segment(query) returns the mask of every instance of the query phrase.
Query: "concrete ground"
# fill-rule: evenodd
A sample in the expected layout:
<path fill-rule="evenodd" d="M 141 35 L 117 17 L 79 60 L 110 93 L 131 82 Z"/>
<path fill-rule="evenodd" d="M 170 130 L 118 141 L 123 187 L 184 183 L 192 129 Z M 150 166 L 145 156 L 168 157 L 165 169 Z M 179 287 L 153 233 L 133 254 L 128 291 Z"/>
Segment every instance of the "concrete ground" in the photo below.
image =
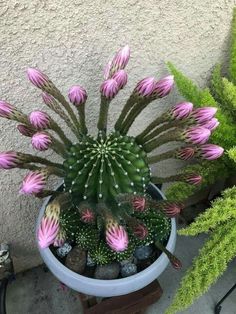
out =
<path fill-rule="evenodd" d="M 64 289 L 54 277 L 49 273 L 45 273 L 42 267 L 38 267 L 21 274 L 17 275 L 16 281 L 10 284 L 7 293 L 7 314 L 82 314 L 82 310 L 80 304 L 77 293 L 71 290 Z M 161 285 L 164 291 L 162 298 L 157 303 L 153 305 L 147 310 L 146 314 L 163 314 L 170 302 L 178 285 L 180 280 L 188 266 L 191 264 L 192 258 L 196 255 L 204 240 L 204 236 L 200 236 L 195 238 L 179 237 L 177 241 L 176 255 L 180 257 L 183 263 L 183 269 L 180 271 L 175 271 L 169 266 L 167 270 L 163 273 L 159 279 Z M 214 313 L 214 306 L 236 281 L 236 261 L 234 260 L 230 265 L 227 271 L 212 288 L 191 307 L 186 311 L 180 313 L 182 314 L 209 314 Z M 224 302 L 221 314 L 236 314 L 236 289 L 229 298 Z"/>

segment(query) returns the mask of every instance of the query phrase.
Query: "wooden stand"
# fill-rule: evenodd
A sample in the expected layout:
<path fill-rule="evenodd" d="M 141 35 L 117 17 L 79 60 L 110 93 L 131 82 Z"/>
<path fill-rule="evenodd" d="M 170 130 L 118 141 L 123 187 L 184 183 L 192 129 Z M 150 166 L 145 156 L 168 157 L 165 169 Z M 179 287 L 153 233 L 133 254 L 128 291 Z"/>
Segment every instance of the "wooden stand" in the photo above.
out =
<path fill-rule="evenodd" d="M 138 291 L 122 296 L 101 299 L 103 300 L 98 304 L 96 297 L 90 297 L 86 295 L 80 293 L 80 297 L 83 307 L 84 314 L 101 314 L 99 313 L 106 314 L 144 314 L 147 307 L 159 300 L 163 292 L 161 287 L 158 281 L 156 280 L 144 288 Z"/>

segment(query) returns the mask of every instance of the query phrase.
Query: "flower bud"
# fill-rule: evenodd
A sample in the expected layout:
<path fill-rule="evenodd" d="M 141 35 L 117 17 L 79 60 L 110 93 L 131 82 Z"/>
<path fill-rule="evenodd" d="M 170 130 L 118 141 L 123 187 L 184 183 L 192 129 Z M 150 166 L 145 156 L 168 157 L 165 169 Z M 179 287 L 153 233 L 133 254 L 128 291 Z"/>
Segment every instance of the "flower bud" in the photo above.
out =
<path fill-rule="evenodd" d="M 221 147 L 217 145 L 213 144 L 204 144 L 206 145 L 201 145 L 199 148 L 199 154 L 201 158 L 209 160 L 214 160 L 222 156 L 224 149 Z"/>
<path fill-rule="evenodd" d="M 212 132 L 214 130 L 219 126 L 219 122 L 217 118 L 213 118 L 208 121 L 202 123 L 201 126 L 203 126 L 203 127 L 208 129 Z"/>
<path fill-rule="evenodd" d="M 37 236 L 38 238 L 38 243 L 40 247 L 40 248 L 44 249 L 49 247 L 52 243 L 53 244 L 56 238 L 59 231 L 59 224 L 54 219 L 46 218 L 48 217 L 43 217 L 39 227 Z"/>
<path fill-rule="evenodd" d="M 0 155 L 0 169 L 11 169 L 17 167 L 19 165 L 19 161 L 17 153 L 13 151 L 8 151 L 4 152 L 1 152 Z"/>
<path fill-rule="evenodd" d="M 193 109 L 193 104 L 189 102 L 183 102 L 176 105 L 172 108 L 170 110 L 170 114 L 173 119 L 181 120 L 187 118 L 191 113 Z"/>
<path fill-rule="evenodd" d="M 32 126 L 36 128 L 37 129 L 45 129 L 50 127 L 50 122 L 51 120 L 48 114 L 42 111 L 32 111 L 29 116 L 29 120 Z"/>
<path fill-rule="evenodd" d="M 42 131 L 34 134 L 31 139 L 31 143 L 32 145 L 36 150 L 43 151 L 47 150 L 52 143 L 52 139 L 50 135 L 47 133 Z"/>
<path fill-rule="evenodd" d="M 185 179 L 187 183 L 194 185 L 198 185 L 201 184 L 202 180 L 202 176 L 197 174 L 191 173 L 193 174 L 189 174 L 185 175 Z"/>
<path fill-rule="evenodd" d="M 50 81 L 47 75 L 46 75 L 39 70 L 35 68 L 28 68 L 27 71 L 27 75 L 29 80 L 30 80 L 32 84 L 41 89 L 45 89 L 50 83 Z"/>
<path fill-rule="evenodd" d="M 133 232 L 136 237 L 141 240 L 144 240 L 148 235 L 148 231 L 147 227 L 142 224 L 139 224 L 134 228 Z"/>
<path fill-rule="evenodd" d="M 193 158 L 195 154 L 195 149 L 192 147 L 183 147 L 185 148 L 181 148 L 177 151 L 176 156 L 178 158 L 184 160 L 189 160 Z"/>
<path fill-rule="evenodd" d="M 115 79 L 109 79 L 105 81 L 104 81 L 101 86 L 100 91 L 103 96 L 108 99 L 111 99 L 115 97 L 119 90 L 118 85 Z"/>
<path fill-rule="evenodd" d="M 106 80 L 110 78 L 110 73 L 111 69 L 112 61 L 109 61 L 106 65 L 103 72 L 104 78 Z"/>
<path fill-rule="evenodd" d="M 23 124 L 19 124 L 18 126 L 17 124 L 17 128 L 19 132 L 23 135 L 28 137 L 32 137 L 35 132 L 34 130 L 27 126 Z"/>
<path fill-rule="evenodd" d="M 176 257 L 173 255 L 169 258 L 169 259 L 171 263 L 171 265 L 172 265 L 174 269 L 179 270 L 182 268 L 182 264 L 180 260 Z"/>
<path fill-rule="evenodd" d="M 130 49 L 128 45 L 126 45 L 117 52 L 112 61 L 111 64 L 112 73 L 114 73 L 121 69 L 124 69 L 126 66 L 130 58 Z"/>
<path fill-rule="evenodd" d="M 211 134 L 210 130 L 200 126 L 195 126 L 197 127 L 192 127 L 186 130 L 183 134 L 184 137 L 186 141 L 194 144 L 205 144 L 208 140 Z"/>
<path fill-rule="evenodd" d="M 171 218 L 176 216 L 180 213 L 183 208 L 183 205 L 179 203 L 171 203 L 167 201 L 168 202 L 163 202 L 161 205 L 162 210 L 166 215 L 166 216 Z"/>
<path fill-rule="evenodd" d="M 0 117 L 7 118 L 9 119 L 15 108 L 10 104 L 4 101 L 0 101 Z"/>
<path fill-rule="evenodd" d="M 173 87 L 174 83 L 174 76 L 170 75 L 171 76 L 167 76 L 155 83 L 154 89 L 153 91 L 153 95 L 160 98 L 167 96 L 170 92 Z"/>
<path fill-rule="evenodd" d="M 86 90 L 82 87 L 78 85 L 74 85 L 76 86 L 72 86 L 69 90 L 68 95 L 70 102 L 77 106 L 81 105 L 85 103 L 87 99 L 87 94 Z"/>
<path fill-rule="evenodd" d="M 147 77 L 145 78 L 139 82 L 138 83 L 135 89 L 135 92 L 140 96 L 144 97 L 148 97 L 152 95 L 155 85 L 155 78 L 153 77 Z"/>
<path fill-rule="evenodd" d="M 127 73 L 123 70 L 120 70 L 116 72 L 112 77 L 112 79 L 113 79 L 117 82 L 118 88 L 119 90 L 123 88 L 127 83 L 128 77 Z"/>
<path fill-rule="evenodd" d="M 52 96 L 45 92 L 42 93 L 42 98 L 44 102 L 47 106 L 50 106 L 54 104 L 55 100 Z"/>
<path fill-rule="evenodd" d="M 80 214 L 81 214 L 81 221 L 85 223 L 93 223 L 95 219 L 95 218 L 94 214 L 92 210 L 88 208 L 84 209 L 83 209 Z"/>
<path fill-rule="evenodd" d="M 213 118 L 216 112 L 217 112 L 217 108 L 213 107 L 205 107 L 201 108 L 198 108 L 193 111 L 191 116 L 192 116 L 197 123 L 203 123 Z"/>
<path fill-rule="evenodd" d="M 145 210 L 146 200 L 144 197 L 140 197 L 136 196 L 138 197 L 134 197 L 132 201 L 132 205 L 135 211 L 142 212 Z"/>
<path fill-rule="evenodd" d="M 30 172 L 24 177 L 20 191 L 20 193 L 25 194 L 36 194 L 36 195 L 42 192 L 43 192 L 44 188 L 45 188 L 46 184 L 47 175 L 45 171 L 35 170 L 37 171 L 32 171 Z"/>
<path fill-rule="evenodd" d="M 111 223 L 106 226 L 106 241 L 108 245 L 109 245 L 111 249 L 117 252 L 121 252 L 126 250 L 128 246 L 128 235 L 126 231 L 123 226 L 119 225 L 116 223 Z"/>

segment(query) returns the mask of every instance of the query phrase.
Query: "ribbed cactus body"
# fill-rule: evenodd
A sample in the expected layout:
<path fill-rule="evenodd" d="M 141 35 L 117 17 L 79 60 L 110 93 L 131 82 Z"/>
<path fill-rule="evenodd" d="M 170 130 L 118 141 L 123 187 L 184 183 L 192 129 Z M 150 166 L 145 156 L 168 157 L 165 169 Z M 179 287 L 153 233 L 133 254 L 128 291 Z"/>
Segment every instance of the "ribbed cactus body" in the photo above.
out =
<path fill-rule="evenodd" d="M 73 238 L 74 240 L 75 236 L 80 228 L 82 224 L 80 218 L 79 212 L 76 209 L 72 208 L 71 209 L 63 211 L 60 215 L 59 220 L 60 228 L 64 230 L 68 238 L 72 240 Z"/>
<path fill-rule="evenodd" d="M 146 154 L 141 147 L 136 144 L 134 138 L 127 136 L 122 136 L 118 133 L 114 132 L 103 138 L 101 133 L 97 139 L 87 136 L 80 142 L 72 146 L 69 153 L 69 157 L 65 160 L 64 165 L 66 171 L 65 184 L 65 190 L 71 193 L 76 203 L 82 200 L 90 200 L 96 202 L 101 201 L 113 201 L 118 194 L 123 193 L 140 193 L 145 191 L 146 187 L 150 180 L 150 171 L 146 159 Z"/>
<path fill-rule="evenodd" d="M 107 245 L 105 242 L 101 241 L 98 245 L 93 248 L 89 253 L 92 259 L 96 264 L 100 265 L 104 265 L 109 263 L 113 261 L 114 257 L 114 255 L 111 250 Z"/>
<path fill-rule="evenodd" d="M 97 228 L 86 225 L 82 225 L 79 229 L 76 235 L 76 241 L 77 245 L 84 249 L 92 249 L 98 245 L 99 241 L 99 232 Z"/>
<path fill-rule="evenodd" d="M 140 245 L 141 244 L 149 244 L 155 242 L 155 240 L 161 241 L 161 242 L 167 239 L 170 233 L 171 227 L 171 222 L 169 218 L 165 216 L 165 214 L 161 212 L 154 209 L 148 209 L 148 211 L 144 213 L 138 214 L 135 216 L 147 227 L 148 231 L 148 235 L 145 239 L 141 240 L 140 240 L 136 238 L 136 243 Z"/>

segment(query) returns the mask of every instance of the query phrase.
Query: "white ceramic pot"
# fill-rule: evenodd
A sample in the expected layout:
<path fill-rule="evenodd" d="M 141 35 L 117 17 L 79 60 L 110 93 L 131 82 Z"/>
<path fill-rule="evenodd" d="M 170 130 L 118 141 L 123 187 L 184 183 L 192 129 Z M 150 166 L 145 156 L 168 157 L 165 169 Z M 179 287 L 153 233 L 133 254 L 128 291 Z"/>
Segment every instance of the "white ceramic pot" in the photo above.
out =
<path fill-rule="evenodd" d="M 63 283 L 74 290 L 90 295 L 101 297 L 108 297 L 124 295 L 141 289 L 159 277 L 161 273 L 165 270 L 169 262 L 167 256 L 163 253 L 159 256 L 157 260 L 144 270 L 132 276 L 120 279 L 110 280 L 102 280 L 89 278 L 78 274 L 72 271 L 63 265 L 53 254 L 49 248 L 45 249 L 38 247 L 42 258 L 44 262 L 53 274 Z M 176 241 L 176 224 L 175 219 L 171 218 L 171 232 L 166 248 L 173 253 Z M 165 198 L 161 191 L 154 185 L 150 183 L 149 190 L 150 195 L 154 198 L 164 199 Z M 45 200 L 41 208 L 37 222 L 37 231 L 46 207 L 51 197 L 45 198 Z"/>

